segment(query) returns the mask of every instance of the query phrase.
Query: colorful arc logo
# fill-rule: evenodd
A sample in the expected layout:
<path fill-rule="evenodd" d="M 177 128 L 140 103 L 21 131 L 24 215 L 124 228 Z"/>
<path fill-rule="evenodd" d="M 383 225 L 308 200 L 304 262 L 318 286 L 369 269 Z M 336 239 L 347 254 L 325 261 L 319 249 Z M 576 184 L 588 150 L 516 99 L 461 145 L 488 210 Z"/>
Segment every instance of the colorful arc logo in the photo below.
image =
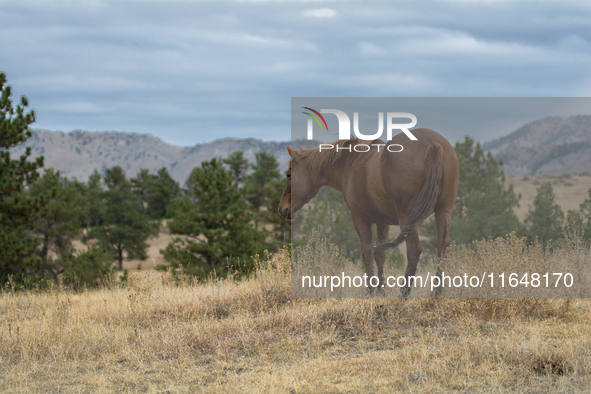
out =
<path fill-rule="evenodd" d="M 322 121 L 326 127 L 326 128 L 328 132 L 328 127 L 326 122 L 323 116 L 317 111 L 311 108 L 307 107 L 301 107 L 303 108 L 313 112 L 315 114 L 322 119 Z M 322 125 L 317 117 L 312 114 L 308 112 L 302 112 L 305 114 L 311 117 L 318 123 L 321 128 L 322 129 L 323 129 Z"/>

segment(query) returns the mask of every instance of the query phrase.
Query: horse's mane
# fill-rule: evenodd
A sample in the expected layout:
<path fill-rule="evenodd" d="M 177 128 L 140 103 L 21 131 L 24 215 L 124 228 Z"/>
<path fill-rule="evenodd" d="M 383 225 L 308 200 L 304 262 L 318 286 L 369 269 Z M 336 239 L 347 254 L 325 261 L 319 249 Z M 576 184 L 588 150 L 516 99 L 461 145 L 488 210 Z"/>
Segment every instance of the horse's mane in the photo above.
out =
<path fill-rule="evenodd" d="M 325 169 L 332 165 L 340 159 L 344 152 L 349 153 L 348 150 L 341 149 L 348 143 L 354 145 L 361 140 L 355 138 L 345 140 L 337 140 L 331 143 L 330 143 L 334 148 L 321 151 L 316 148 L 302 150 L 300 151 L 298 160 L 309 169 L 311 177 L 314 179 L 319 179 Z M 373 143 L 384 143 L 379 139 L 369 141 L 362 141 L 363 143 L 371 145 Z"/>
<path fill-rule="evenodd" d="M 343 150 L 337 151 L 337 145 L 340 149 L 344 145 L 351 140 L 337 140 L 329 144 L 334 145 L 333 149 L 321 151 L 317 148 L 301 150 L 298 161 L 306 167 L 310 172 L 311 177 L 314 179 L 319 179 L 323 171 L 337 161 L 341 157 Z"/>

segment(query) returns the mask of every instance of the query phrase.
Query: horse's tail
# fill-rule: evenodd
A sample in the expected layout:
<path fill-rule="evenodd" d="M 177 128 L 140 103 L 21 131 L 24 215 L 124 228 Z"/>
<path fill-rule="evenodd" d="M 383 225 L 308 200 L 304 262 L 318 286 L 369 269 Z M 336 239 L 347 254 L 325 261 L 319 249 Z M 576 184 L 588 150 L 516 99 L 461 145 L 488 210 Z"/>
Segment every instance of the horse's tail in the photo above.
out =
<path fill-rule="evenodd" d="M 392 242 L 381 244 L 376 246 L 377 249 L 388 248 L 395 248 L 401 243 L 427 219 L 434 211 L 435 205 L 440 191 L 443 172 L 443 149 L 441 145 L 437 143 L 433 143 L 426 148 L 425 160 L 426 168 L 426 180 L 420 193 L 417 203 L 413 208 L 406 222 L 402 228 L 401 234 Z"/>

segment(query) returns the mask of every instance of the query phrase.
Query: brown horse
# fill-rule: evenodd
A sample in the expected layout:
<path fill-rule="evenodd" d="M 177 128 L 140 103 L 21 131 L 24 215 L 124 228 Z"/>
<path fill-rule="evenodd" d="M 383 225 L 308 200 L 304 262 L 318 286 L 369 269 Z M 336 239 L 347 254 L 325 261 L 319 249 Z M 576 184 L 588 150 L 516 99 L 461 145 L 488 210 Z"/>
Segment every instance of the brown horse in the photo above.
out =
<path fill-rule="evenodd" d="M 427 129 L 415 129 L 411 131 L 418 141 L 412 141 L 403 134 L 399 134 L 386 144 L 380 140 L 366 141 L 355 139 L 334 141 L 332 149 L 308 149 L 297 151 L 287 147 L 291 159 L 287 177 L 287 184 L 280 201 L 279 212 L 283 217 L 289 219 L 318 193 L 321 186 L 329 186 L 341 192 L 348 207 L 362 246 L 362 257 L 368 278 L 373 276 L 373 258 L 377 264 L 379 287 L 384 285 L 383 269 L 386 256 L 386 248 L 394 248 L 405 241 L 407 248 L 406 286 L 400 290 L 403 297 L 409 295 L 411 283 L 408 277 L 415 274 L 422 248 L 418 233 L 419 225 L 434 212 L 437 230 L 437 253 L 439 257 L 443 256 L 451 241 L 449 233 L 452 209 L 457 195 L 459 179 L 459 162 L 454 149 L 447 140 L 435 131 Z M 399 225 L 402 233 L 392 242 L 386 244 L 390 225 Z M 377 246 L 373 248 L 372 223 L 377 225 Z M 355 147 L 359 143 L 370 147 L 368 152 L 356 152 Z M 359 151 L 367 149 L 359 146 Z"/>

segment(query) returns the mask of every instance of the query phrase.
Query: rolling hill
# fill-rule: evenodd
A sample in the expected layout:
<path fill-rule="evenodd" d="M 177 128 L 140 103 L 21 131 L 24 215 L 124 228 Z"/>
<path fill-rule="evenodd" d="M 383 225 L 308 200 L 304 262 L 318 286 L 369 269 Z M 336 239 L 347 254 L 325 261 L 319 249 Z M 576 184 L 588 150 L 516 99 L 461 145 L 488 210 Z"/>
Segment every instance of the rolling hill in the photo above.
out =
<path fill-rule="evenodd" d="M 483 149 L 491 152 L 496 159 L 502 159 L 504 164 L 503 168 L 506 175 L 513 176 L 520 176 L 531 175 L 540 173 L 554 175 L 591 172 L 591 116 L 580 115 L 571 117 L 548 117 L 528 123 L 508 135 L 496 140 L 483 144 Z"/>
<path fill-rule="evenodd" d="M 128 174 L 136 174 L 141 167 L 153 171 L 166 166 L 173 178 L 183 184 L 193 168 L 214 157 L 225 157 L 235 150 L 243 150 L 247 159 L 254 161 L 256 151 L 266 151 L 276 156 L 283 170 L 287 169 L 289 158 L 285 148 L 290 142 L 267 142 L 251 138 L 246 139 L 226 138 L 190 147 L 172 146 L 151 135 L 119 132 L 93 132 L 75 131 L 67 133 L 36 129 L 32 129 L 33 135 L 26 143 L 11 150 L 17 156 L 22 154 L 28 145 L 32 148 L 33 156 L 45 155 L 45 167 L 52 167 L 61 171 L 62 175 L 84 181 L 95 169 L 101 170 L 117 165 L 121 166 Z M 483 149 L 491 152 L 496 159 L 502 159 L 504 163 L 503 170 L 507 176 L 522 176 L 540 173 L 554 175 L 591 172 L 591 116 L 580 115 L 572 117 L 549 117 L 528 123 L 504 137 L 483 144 Z M 306 148 L 317 146 L 317 141 L 302 141 L 301 145 Z"/>
<path fill-rule="evenodd" d="M 287 169 L 289 158 L 286 149 L 288 142 L 267 142 L 251 138 L 246 139 L 224 138 L 205 144 L 199 144 L 192 147 L 184 147 L 172 146 L 151 135 L 119 132 L 93 132 L 75 131 L 67 133 L 36 129 L 32 129 L 33 136 L 24 144 L 13 149 L 12 153 L 16 156 L 23 154 L 26 147 L 30 146 L 34 157 L 42 155 L 45 157 L 45 168 L 52 167 L 61 171 L 62 175 L 85 182 L 95 169 L 101 170 L 117 165 L 121 166 L 127 174 L 135 174 L 143 167 L 154 172 L 163 166 L 167 168 L 174 179 L 183 184 L 194 167 L 199 166 L 202 161 L 217 157 L 227 157 L 232 151 L 243 150 L 246 158 L 253 162 L 257 151 L 266 151 L 276 156 L 282 169 Z M 303 146 L 308 141 L 302 141 Z"/>

